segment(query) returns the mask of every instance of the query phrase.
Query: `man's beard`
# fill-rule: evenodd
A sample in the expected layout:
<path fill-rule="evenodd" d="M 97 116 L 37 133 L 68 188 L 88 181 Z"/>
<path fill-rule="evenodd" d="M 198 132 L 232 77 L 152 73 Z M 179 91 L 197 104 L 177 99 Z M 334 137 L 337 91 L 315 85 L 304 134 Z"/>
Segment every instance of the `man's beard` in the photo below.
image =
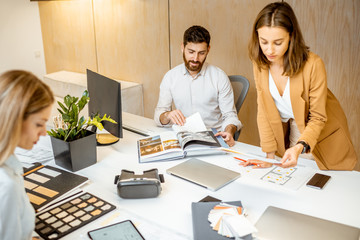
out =
<path fill-rule="evenodd" d="M 189 71 L 198 72 L 201 70 L 204 63 L 206 59 L 206 56 L 203 62 L 198 61 L 194 61 L 190 60 L 188 62 L 185 56 L 185 53 L 183 53 L 183 59 L 186 67 Z M 191 67 L 190 62 L 193 63 L 198 63 L 198 65 L 194 66 L 192 66 Z"/>

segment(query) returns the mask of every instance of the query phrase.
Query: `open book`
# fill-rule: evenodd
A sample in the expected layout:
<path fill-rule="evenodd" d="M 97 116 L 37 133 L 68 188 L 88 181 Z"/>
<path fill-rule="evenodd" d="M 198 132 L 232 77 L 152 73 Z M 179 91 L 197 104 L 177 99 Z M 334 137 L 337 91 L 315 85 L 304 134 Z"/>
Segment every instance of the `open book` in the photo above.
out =
<path fill-rule="evenodd" d="M 226 144 L 221 137 L 215 137 L 214 134 L 214 130 L 207 130 L 203 122 L 199 113 L 195 113 L 195 114 L 187 118 L 184 126 L 173 125 L 172 131 L 163 132 L 157 135 L 140 139 L 137 143 L 138 145 L 138 150 L 139 162 L 142 163 L 155 161 L 170 160 L 185 158 L 187 156 L 194 156 L 214 154 L 225 154 L 225 152 L 221 150 L 221 147 L 226 147 Z"/>

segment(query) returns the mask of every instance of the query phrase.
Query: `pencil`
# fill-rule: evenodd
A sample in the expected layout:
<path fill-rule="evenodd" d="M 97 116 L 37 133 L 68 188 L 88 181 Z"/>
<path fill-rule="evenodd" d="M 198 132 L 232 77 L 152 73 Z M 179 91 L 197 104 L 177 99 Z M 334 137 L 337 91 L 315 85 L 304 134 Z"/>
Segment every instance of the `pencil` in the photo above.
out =
<path fill-rule="evenodd" d="M 23 174 L 23 176 L 29 175 L 29 174 L 38 170 L 44 167 L 45 166 L 40 164 L 39 166 L 35 166 Z"/>
<path fill-rule="evenodd" d="M 240 160 L 244 162 L 246 162 L 248 161 L 237 157 L 234 157 L 235 159 Z M 252 164 L 252 166 L 256 166 L 260 167 L 261 165 L 260 164 L 256 164 L 252 163 L 251 165 L 250 163 L 250 167 Z"/>
<path fill-rule="evenodd" d="M 248 162 L 246 160 L 236 157 L 234 157 L 235 159 L 240 160 L 244 162 Z"/>
<path fill-rule="evenodd" d="M 233 153 L 245 155 L 246 154 L 244 154 L 240 152 L 225 148 L 221 148 L 221 150 L 222 150 Z"/>

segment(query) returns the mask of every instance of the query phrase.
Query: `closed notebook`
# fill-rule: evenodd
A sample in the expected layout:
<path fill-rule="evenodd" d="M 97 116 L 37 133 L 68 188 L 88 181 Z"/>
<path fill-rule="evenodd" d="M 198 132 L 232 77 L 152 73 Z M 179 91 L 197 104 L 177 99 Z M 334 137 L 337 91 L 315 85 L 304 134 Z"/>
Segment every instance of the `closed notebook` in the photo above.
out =
<path fill-rule="evenodd" d="M 214 208 L 214 206 L 218 205 L 220 202 L 193 202 L 192 205 L 192 214 L 193 232 L 194 240 L 228 240 L 231 238 L 224 237 L 220 235 L 210 227 L 210 222 L 208 221 L 208 217 L 210 210 Z M 234 201 L 230 202 L 225 202 L 225 203 L 238 206 L 242 206 L 241 201 Z M 253 239 L 251 235 L 248 235 L 243 238 L 245 240 L 249 240 Z"/>
<path fill-rule="evenodd" d="M 77 191 L 80 191 L 79 187 L 88 182 L 88 178 L 77 174 L 60 169 L 55 167 L 43 165 L 35 165 L 35 168 L 29 169 L 24 169 L 24 183 L 26 192 L 32 205 L 36 211 L 41 211 L 55 202 L 67 196 L 72 194 Z"/>

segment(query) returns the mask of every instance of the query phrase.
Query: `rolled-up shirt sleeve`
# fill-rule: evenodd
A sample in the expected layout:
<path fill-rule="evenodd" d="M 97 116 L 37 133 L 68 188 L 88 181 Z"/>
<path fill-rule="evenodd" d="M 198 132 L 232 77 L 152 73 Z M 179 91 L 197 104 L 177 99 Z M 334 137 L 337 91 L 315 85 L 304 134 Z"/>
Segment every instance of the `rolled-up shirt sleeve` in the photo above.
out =
<path fill-rule="evenodd" d="M 165 112 L 170 111 L 171 111 L 172 102 L 173 100 L 170 88 L 169 74 L 166 74 L 163 79 L 161 84 L 160 85 L 160 90 L 159 97 L 157 105 L 155 109 L 154 118 L 154 120 L 158 126 L 169 126 L 172 124 L 163 125 L 160 121 L 160 115 Z"/>

